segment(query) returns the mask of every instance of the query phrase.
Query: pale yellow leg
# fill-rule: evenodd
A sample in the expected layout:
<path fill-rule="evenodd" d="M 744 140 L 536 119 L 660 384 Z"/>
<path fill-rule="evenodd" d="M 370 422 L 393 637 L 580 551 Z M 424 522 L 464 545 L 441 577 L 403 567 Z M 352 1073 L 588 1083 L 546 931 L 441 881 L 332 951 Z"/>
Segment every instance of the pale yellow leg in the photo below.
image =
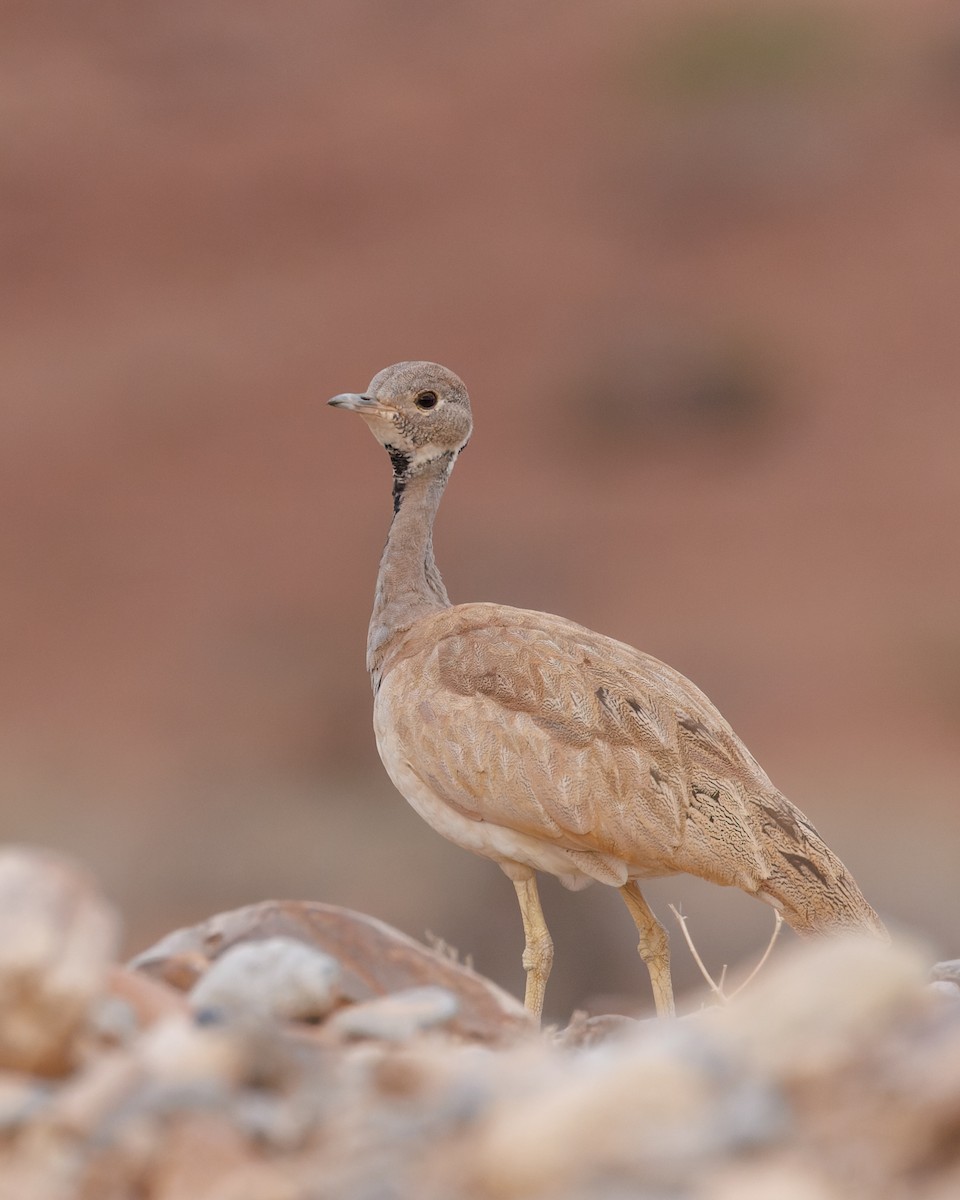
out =
<path fill-rule="evenodd" d="M 649 972 L 658 1016 L 672 1016 L 675 1012 L 670 966 L 669 942 L 666 932 L 645 901 L 636 882 L 631 880 L 620 891 L 640 935 L 638 950 Z"/>
<path fill-rule="evenodd" d="M 553 958 L 553 943 L 545 921 L 539 898 L 535 873 L 528 877 L 514 880 L 522 917 L 525 939 L 525 947 L 522 960 L 526 974 L 525 1007 L 539 1019 L 542 1012 L 546 985 L 551 970 Z"/>

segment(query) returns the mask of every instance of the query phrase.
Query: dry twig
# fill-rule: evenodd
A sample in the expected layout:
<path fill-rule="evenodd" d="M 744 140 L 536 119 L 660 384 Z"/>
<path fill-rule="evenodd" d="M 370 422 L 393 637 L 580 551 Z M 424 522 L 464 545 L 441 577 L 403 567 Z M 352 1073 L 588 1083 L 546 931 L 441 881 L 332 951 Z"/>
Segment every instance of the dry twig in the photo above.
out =
<path fill-rule="evenodd" d="M 783 918 L 779 911 L 774 910 L 774 928 L 766 948 L 759 961 L 744 981 L 728 996 L 724 990 L 727 968 L 726 964 L 722 966 L 719 982 L 714 980 L 697 950 L 687 926 L 687 918 L 671 903 L 670 908 L 678 922 L 687 945 L 699 969 L 710 989 L 721 1004 L 727 1004 L 748 986 L 766 963 L 772 951 L 783 924 Z"/>

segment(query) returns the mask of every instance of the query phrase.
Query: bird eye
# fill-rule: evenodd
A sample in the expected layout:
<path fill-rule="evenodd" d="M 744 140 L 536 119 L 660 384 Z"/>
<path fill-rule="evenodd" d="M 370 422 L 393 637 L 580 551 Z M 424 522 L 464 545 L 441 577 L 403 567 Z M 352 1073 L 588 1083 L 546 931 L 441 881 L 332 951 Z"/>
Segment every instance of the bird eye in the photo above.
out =
<path fill-rule="evenodd" d="M 431 390 L 427 390 L 418 394 L 414 402 L 418 408 L 426 410 L 434 408 L 438 402 L 437 394 Z"/>

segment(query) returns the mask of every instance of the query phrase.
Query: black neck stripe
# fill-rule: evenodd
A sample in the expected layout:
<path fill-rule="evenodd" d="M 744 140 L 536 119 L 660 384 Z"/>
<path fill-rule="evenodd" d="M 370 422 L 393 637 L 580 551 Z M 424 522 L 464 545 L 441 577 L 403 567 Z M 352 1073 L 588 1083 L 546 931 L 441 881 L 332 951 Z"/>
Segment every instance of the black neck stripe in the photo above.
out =
<path fill-rule="evenodd" d="M 400 449 L 388 445 L 386 448 L 390 458 L 395 476 L 404 476 L 409 469 L 411 462 L 411 456 Z"/>
<path fill-rule="evenodd" d="M 395 515 L 399 510 L 404 490 L 406 484 L 406 479 L 401 475 L 395 475 L 393 483 L 393 510 Z"/>
<path fill-rule="evenodd" d="M 413 456 L 390 445 L 386 446 L 393 468 L 394 473 L 393 486 L 393 502 L 394 514 L 398 513 L 406 485 L 410 477 L 409 473 L 413 462 Z M 426 461 L 433 463 L 442 459 L 446 461 L 448 473 L 457 456 L 457 451 L 445 451 L 434 458 Z"/>
<path fill-rule="evenodd" d="M 392 464 L 394 473 L 393 486 L 393 510 L 395 515 L 399 510 L 411 462 L 411 456 L 398 448 L 388 445 L 386 448 Z"/>

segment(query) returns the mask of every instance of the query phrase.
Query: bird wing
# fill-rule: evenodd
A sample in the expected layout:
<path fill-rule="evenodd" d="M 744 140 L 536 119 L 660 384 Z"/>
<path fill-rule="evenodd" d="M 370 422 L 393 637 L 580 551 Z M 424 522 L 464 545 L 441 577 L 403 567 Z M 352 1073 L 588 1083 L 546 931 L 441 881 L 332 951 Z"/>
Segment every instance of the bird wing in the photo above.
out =
<path fill-rule="evenodd" d="M 749 793 L 779 794 L 707 697 L 679 673 L 648 655 L 560 618 L 491 604 L 460 605 L 417 624 L 386 663 L 382 682 L 399 753 L 435 794 L 464 817 L 496 824 L 580 854 L 626 862 L 639 873 L 654 875 L 685 871 L 755 891 L 769 870 L 746 806 Z"/>

